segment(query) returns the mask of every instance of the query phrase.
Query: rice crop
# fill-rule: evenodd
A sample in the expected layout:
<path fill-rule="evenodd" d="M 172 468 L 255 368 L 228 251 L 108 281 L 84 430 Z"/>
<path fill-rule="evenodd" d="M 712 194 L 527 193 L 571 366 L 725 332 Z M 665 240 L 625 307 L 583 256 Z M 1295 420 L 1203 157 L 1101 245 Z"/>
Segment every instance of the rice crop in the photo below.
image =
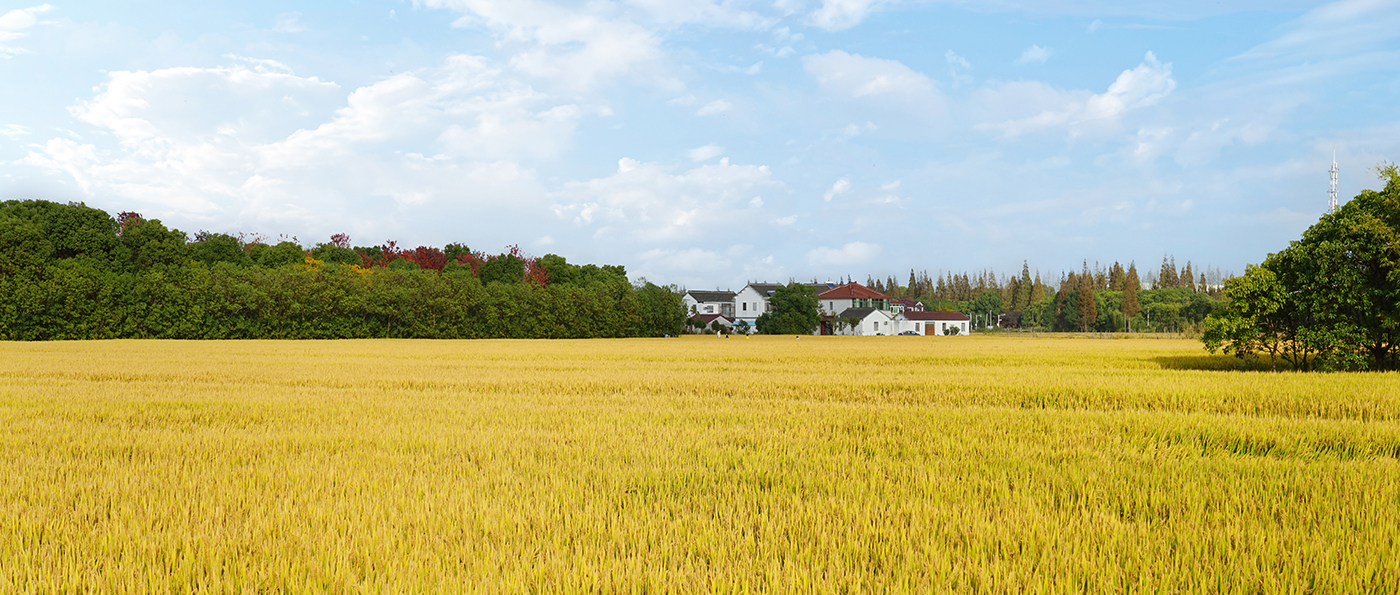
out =
<path fill-rule="evenodd" d="M 1229 357 L 1204 355 L 1196 341 L 993 337 L 707 337 L 562 341 L 140 341 L 4 343 L 0 357 L 0 592 L 825 593 L 1386 593 L 1400 590 L 1400 374 L 1311 374 L 1240 371 Z"/>

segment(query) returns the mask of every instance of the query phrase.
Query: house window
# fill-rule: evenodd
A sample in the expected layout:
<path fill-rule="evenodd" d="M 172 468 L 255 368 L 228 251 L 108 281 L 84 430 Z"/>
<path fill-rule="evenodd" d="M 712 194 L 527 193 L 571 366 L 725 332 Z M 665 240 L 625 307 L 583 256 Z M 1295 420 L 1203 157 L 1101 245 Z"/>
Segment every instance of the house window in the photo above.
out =
<path fill-rule="evenodd" d="M 706 313 L 713 313 L 714 311 L 714 306 L 712 305 L 707 305 L 706 308 Z"/>
<path fill-rule="evenodd" d="M 745 311 L 747 311 L 747 304 L 746 302 L 742 304 L 742 309 Z"/>

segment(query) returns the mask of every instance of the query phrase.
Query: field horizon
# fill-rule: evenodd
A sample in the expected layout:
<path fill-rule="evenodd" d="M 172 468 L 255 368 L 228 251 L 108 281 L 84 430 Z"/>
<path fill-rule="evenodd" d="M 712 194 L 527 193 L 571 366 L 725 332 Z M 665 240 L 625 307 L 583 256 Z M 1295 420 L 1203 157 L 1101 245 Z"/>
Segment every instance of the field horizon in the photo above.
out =
<path fill-rule="evenodd" d="M 1400 587 L 1400 378 L 1398 373 L 1311 374 L 1240 371 L 1232 357 L 1208 355 L 1192 340 L 995 336 L 947 337 L 709 337 L 663 339 L 515 340 L 151 341 L 8 343 L 0 354 L 0 474 L 11 479 L 0 485 L 0 590 L 15 592 L 97 590 L 123 592 L 259 591 L 620 592 L 1390 592 Z"/>

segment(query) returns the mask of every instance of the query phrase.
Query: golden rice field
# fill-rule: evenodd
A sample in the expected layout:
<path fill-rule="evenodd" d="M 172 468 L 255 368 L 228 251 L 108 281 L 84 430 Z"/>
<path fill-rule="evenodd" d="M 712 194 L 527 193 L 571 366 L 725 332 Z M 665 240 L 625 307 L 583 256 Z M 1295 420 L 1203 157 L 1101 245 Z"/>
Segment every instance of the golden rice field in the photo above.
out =
<path fill-rule="evenodd" d="M 1400 581 L 1400 375 L 1243 372 L 1191 341 L 963 337 L 780 337 L 562 341 L 108 342 L 0 343 L 0 592 L 830 593 L 1395 593 Z"/>

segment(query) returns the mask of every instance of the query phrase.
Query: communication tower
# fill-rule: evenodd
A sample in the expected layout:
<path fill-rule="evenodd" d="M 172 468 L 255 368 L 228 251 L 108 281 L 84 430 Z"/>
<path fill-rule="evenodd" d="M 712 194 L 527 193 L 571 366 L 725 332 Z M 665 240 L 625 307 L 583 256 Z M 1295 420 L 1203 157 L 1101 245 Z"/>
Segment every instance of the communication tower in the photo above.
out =
<path fill-rule="evenodd" d="M 1330 175 L 1330 192 L 1329 205 L 1331 213 L 1336 213 L 1338 209 L 1337 192 L 1338 170 L 1337 164 L 1335 160 L 1335 151 L 1331 167 L 1329 171 Z"/>

